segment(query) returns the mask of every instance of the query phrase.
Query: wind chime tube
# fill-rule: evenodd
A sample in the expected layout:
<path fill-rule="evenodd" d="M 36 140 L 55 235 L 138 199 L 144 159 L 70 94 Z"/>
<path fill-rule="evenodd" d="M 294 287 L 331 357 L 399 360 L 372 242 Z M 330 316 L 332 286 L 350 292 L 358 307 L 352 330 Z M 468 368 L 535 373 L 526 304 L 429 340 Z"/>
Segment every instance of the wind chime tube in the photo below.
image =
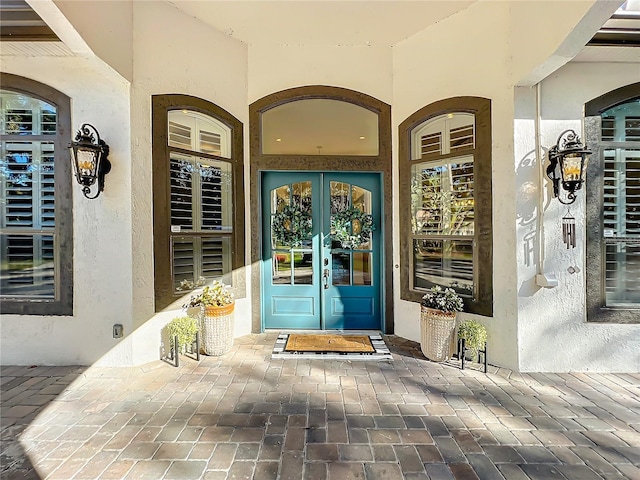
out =
<path fill-rule="evenodd" d="M 576 235 L 575 218 L 571 216 L 569 210 L 566 216 L 562 218 L 562 226 L 563 242 L 567 245 L 567 249 L 575 248 L 576 244 Z"/>

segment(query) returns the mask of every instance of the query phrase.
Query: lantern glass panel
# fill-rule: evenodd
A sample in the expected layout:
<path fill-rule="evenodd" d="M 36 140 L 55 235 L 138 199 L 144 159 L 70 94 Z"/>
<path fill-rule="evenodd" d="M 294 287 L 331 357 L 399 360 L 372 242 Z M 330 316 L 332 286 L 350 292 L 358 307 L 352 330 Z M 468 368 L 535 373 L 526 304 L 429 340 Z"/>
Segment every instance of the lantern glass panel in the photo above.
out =
<path fill-rule="evenodd" d="M 583 159 L 582 154 L 578 153 L 568 153 L 564 158 L 562 162 L 562 169 L 563 181 L 568 182 L 575 182 L 583 180 L 581 177 L 583 169 L 582 165 Z M 586 160 L 585 162 L 585 168 L 586 166 Z"/>
<path fill-rule="evenodd" d="M 78 171 L 79 175 L 84 176 L 95 176 L 97 159 L 97 154 L 94 150 L 90 150 L 78 148 L 76 152 L 77 158 L 77 163 Z"/>

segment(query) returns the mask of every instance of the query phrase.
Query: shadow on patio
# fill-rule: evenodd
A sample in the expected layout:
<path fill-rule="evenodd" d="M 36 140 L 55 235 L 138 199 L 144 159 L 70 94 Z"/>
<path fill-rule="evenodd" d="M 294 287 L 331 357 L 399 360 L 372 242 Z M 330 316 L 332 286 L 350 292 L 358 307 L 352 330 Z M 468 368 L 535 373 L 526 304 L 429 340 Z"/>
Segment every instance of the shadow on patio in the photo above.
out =
<path fill-rule="evenodd" d="M 160 360 L 139 368 L 25 367 L 2 367 L 2 478 L 95 479 L 354 479 L 557 478 L 563 479 L 640 478 L 640 375 L 535 374 L 510 376 L 500 371 L 487 374 L 429 362 L 423 358 L 417 343 L 387 336 L 395 361 L 272 360 L 270 354 L 277 334 L 262 334 L 237 338 L 232 352 L 222 357 L 204 357 L 199 363 L 185 357 L 178 369 Z"/>

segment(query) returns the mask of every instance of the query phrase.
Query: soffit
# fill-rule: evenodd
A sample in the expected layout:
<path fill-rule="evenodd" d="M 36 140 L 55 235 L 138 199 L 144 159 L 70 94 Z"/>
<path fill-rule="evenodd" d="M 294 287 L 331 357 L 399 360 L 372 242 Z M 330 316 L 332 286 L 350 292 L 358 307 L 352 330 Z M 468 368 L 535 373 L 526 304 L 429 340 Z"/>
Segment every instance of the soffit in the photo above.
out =
<path fill-rule="evenodd" d="M 34 10 L 23 0 L 0 0 L 0 40 L 5 41 L 59 41 L 57 36 Z"/>
<path fill-rule="evenodd" d="M 640 63 L 640 48 L 635 47 L 595 46 L 587 46 L 571 61 L 576 62 L 597 62 L 620 63 Z"/>
<path fill-rule="evenodd" d="M 305 45 L 351 46 L 365 45 L 382 46 L 391 46 L 444 19 L 470 6 L 478 0 L 442 1 L 285 1 L 213 1 L 169 0 L 175 7 L 226 34 L 248 44 Z"/>
<path fill-rule="evenodd" d="M 585 47 L 572 61 L 577 62 L 598 62 L 621 63 L 640 63 L 640 0 L 627 0 L 598 31 Z"/>

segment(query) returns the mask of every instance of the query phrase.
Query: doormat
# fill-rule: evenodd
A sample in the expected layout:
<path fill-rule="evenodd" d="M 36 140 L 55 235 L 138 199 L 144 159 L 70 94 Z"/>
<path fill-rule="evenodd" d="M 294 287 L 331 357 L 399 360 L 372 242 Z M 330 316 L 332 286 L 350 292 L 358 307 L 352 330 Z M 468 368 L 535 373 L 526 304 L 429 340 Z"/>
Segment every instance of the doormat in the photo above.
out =
<path fill-rule="evenodd" d="M 368 336 L 343 335 L 315 334 L 290 334 L 285 347 L 285 351 L 290 352 L 296 351 L 301 352 L 331 352 L 342 353 L 346 352 L 357 353 L 371 353 L 375 351 Z"/>
<path fill-rule="evenodd" d="M 339 335 L 295 334 L 279 334 L 274 346 L 272 353 L 272 358 L 277 359 L 296 359 L 307 358 L 311 359 L 364 360 L 394 360 L 381 335 L 377 334 L 359 336 Z M 352 347 L 345 351 L 336 351 L 336 344 L 329 344 L 326 338 L 327 346 L 325 350 L 316 350 L 317 347 L 312 350 L 304 350 L 299 339 L 295 341 L 296 347 L 288 347 L 290 337 L 347 337 L 350 341 L 352 337 L 360 338 L 364 337 L 365 341 L 359 341 L 343 342 L 342 345 L 352 343 Z M 363 351 L 369 342 L 370 347 Z M 295 350 L 289 350 L 289 348 L 295 348 Z M 302 342 L 307 343 L 305 338 Z"/>

